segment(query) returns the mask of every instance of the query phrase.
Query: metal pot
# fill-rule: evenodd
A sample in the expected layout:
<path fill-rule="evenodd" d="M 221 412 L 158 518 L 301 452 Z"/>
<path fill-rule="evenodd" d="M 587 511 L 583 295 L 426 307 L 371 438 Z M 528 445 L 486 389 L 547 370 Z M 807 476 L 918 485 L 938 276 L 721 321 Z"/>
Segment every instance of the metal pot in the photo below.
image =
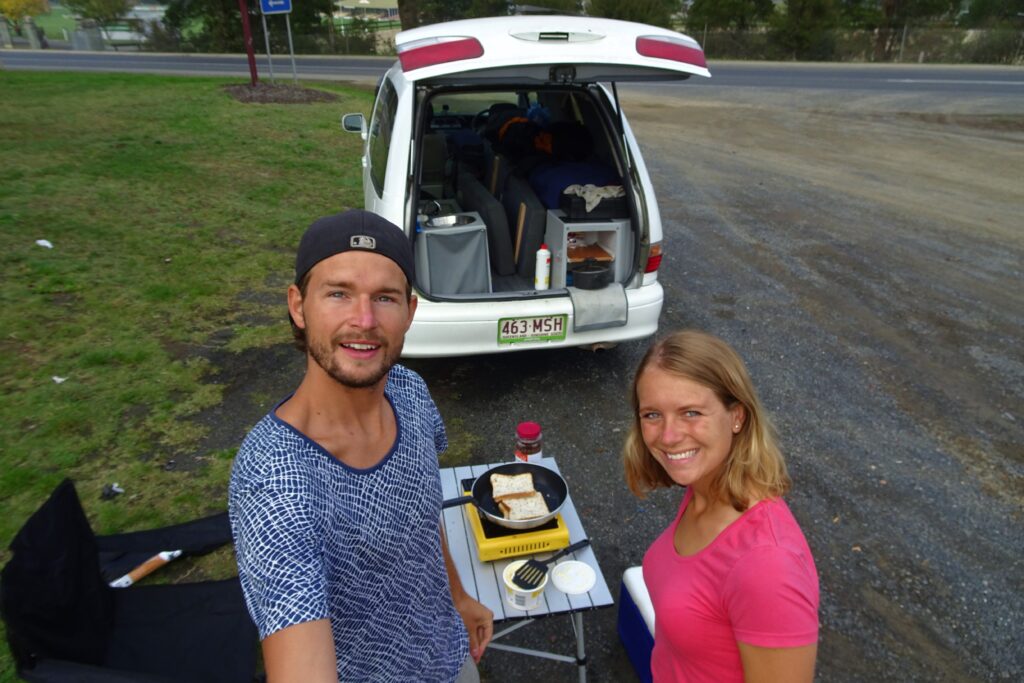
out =
<path fill-rule="evenodd" d="M 428 219 L 425 226 L 429 228 L 450 227 L 469 225 L 477 220 L 473 215 L 454 213 L 445 215 L 437 216 Z"/>
<path fill-rule="evenodd" d="M 471 495 L 443 501 L 442 508 L 448 508 L 472 502 L 483 516 L 492 522 L 505 528 L 523 530 L 539 527 L 551 520 L 557 515 L 568 496 L 568 488 L 564 479 L 556 471 L 534 463 L 515 462 L 497 466 L 477 477 L 471 488 Z M 532 473 L 535 490 L 543 496 L 549 510 L 548 515 L 522 520 L 510 520 L 505 518 L 493 497 L 493 491 L 490 479 L 490 474 L 518 475 L 526 472 Z"/>
<path fill-rule="evenodd" d="M 608 285 L 611 281 L 611 270 L 608 265 L 603 264 L 597 261 L 588 259 L 587 261 L 573 270 L 573 286 L 582 289 L 592 290 L 596 289 L 600 289 Z"/>

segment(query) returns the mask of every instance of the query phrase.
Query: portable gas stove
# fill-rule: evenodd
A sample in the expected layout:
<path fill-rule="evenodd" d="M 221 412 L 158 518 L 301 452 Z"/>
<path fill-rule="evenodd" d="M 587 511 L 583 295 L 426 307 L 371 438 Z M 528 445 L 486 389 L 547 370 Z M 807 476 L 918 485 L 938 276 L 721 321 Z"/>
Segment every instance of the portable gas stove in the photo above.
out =
<path fill-rule="evenodd" d="M 478 556 L 481 561 L 491 561 L 523 555 L 559 550 L 569 545 L 569 532 L 560 512 L 554 519 L 534 529 L 518 530 L 501 527 L 482 516 L 472 504 L 466 504 L 464 509 L 476 542 Z M 474 479 L 462 479 L 462 489 L 469 495 Z"/>

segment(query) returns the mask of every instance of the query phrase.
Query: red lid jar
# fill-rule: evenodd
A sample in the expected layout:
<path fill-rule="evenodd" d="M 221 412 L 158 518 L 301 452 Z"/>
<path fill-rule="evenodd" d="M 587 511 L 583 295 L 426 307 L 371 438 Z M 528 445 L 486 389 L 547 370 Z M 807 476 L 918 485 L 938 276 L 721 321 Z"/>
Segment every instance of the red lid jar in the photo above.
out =
<path fill-rule="evenodd" d="M 542 449 L 542 432 L 541 427 L 537 422 L 528 421 L 520 423 L 517 427 L 516 434 L 515 456 L 518 460 L 525 461 L 530 461 L 538 459 L 543 456 Z"/>

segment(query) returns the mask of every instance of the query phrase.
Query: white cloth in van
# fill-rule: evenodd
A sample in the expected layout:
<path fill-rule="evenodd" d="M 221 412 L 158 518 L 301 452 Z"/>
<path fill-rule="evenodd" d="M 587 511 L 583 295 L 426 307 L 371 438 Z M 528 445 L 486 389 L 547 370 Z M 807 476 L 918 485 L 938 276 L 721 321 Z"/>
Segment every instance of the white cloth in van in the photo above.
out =
<path fill-rule="evenodd" d="M 585 208 L 588 213 L 592 211 L 604 198 L 614 198 L 624 196 L 624 188 L 620 185 L 598 186 L 591 184 L 582 185 L 575 184 L 566 187 L 563 193 L 569 195 L 574 195 L 582 197 L 585 202 Z"/>

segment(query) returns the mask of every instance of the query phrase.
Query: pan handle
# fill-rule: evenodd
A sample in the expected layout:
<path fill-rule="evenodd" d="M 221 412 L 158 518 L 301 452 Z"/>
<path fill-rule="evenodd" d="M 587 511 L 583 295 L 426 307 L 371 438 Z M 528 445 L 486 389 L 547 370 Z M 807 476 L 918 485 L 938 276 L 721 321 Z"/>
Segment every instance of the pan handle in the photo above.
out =
<path fill-rule="evenodd" d="M 464 505 L 474 501 L 473 495 L 469 495 L 461 497 L 442 501 L 442 509 Z"/>
<path fill-rule="evenodd" d="M 551 562 L 559 558 L 581 549 L 589 545 L 591 540 L 588 537 L 563 549 L 544 562 Z"/>

